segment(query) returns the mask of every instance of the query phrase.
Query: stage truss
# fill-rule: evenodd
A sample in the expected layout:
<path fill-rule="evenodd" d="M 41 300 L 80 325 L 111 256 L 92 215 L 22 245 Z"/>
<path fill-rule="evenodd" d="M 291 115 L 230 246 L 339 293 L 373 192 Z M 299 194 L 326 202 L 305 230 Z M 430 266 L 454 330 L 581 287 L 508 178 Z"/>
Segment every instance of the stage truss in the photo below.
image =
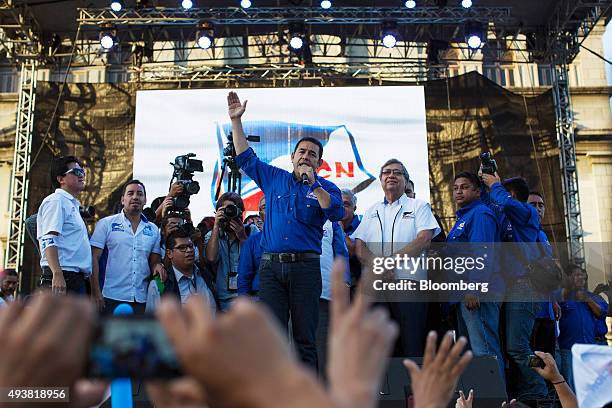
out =
<path fill-rule="evenodd" d="M 224 82 L 228 85 L 251 81 L 268 80 L 285 86 L 292 81 L 319 81 L 323 86 L 328 81 L 361 78 L 372 84 L 385 80 L 417 82 L 447 76 L 447 60 L 428 53 L 426 37 L 432 38 L 431 31 L 421 33 L 423 42 L 402 43 L 392 54 L 375 46 L 380 24 L 389 19 L 407 25 L 460 25 L 472 20 L 486 23 L 490 32 L 500 40 L 491 43 L 489 51 L 501 60 L 509 49 L 506 37 L 511 36 L 513 45 L 518 39 L 519 30 L 507 30 L 513 24 L 508 7 L 474 7 L 469 10 L 457 7 L 420 7 L 408 13 L 402 8 L 350 7 L 327 10 L 306 7 L 244 9 L 238 8 L 196 9 L 189 11 L 167 8 L 129 9 L 116 13 L 108 9 L 79 9 L 79 31 L 110 25 L 123 31 L 123 36 L 131 46 L 129 51 L 119 50 L 113 54 L 104 54 L 95 49 L 95 41 L 85 35 L 74 39 L 65 48 L 75 46 L 74 66 L 89 66 L 101 61 L 106 64 L 126 64 L 129 54 L 138 82 L 195 81 Z M 581 44 L 612 4 L 612 0 L 560 0 L 545 30 L 534 34 L 528 49 L 532 59 L 549 62 L 554 69 L 553 91 L 556 109 L 556 125 L 560 154 L 568 247 L 571 259 L 578 264 L 584 265 L 584 249 L 576 166 L 573 117 L 569 88 L 567 66 L 579 52 Z M 0 50 L 21 66 L 21 75 L 14 162 L 11 182 L 9 230 L 5 266 L 21 270 L 23 258 L 24 227 L 34 112 L 37 68 L 56 63 L 69 55 L 40 42 L 38 25 L 25 6 L 15 7 L 11 0 L 3 0 L 0 4 L 0 15 L 4 17 L 0 26 Z M 261 36 L 259 40 L 249 40 L 248 28 L 244 27 L 244 35 L 219 47 L 223 52 L 221 57 L 212 49 L 195 63 L 180 63 L 181 55 L 188 61 L 194 48 L 192 44 L 195 27 L 202 19 L 227 28 L 218 35 L 231 37 L 232 26 L 282 26 L 298 19 L 312 26 L 333 25 L 340 42 L 332 36 L 314 36 L 312 61 L 299 60 L 283 50 L 284 42 L 279 32 Z M 173 41 L 176 45 L 173 49 L 176 64 L 166 65 L 161 59 L 153 60 L 155 40 Z M 453 58 L 471 59 L 473 52 L 451 43 L 448 48 L 459 48 Z M 258 61 L 249 60 L 251 47 L 258 50 Z M 345 58 L 345 62 L 325 61 L 326 57 Z M 364 54 L 346 53 L 347 49 L 354 51 L 361 46 Z M 228 60 L 234 58 L 231 65 L 216 63 Z M 346 38 L 358 38 L 354 45 Z"/>

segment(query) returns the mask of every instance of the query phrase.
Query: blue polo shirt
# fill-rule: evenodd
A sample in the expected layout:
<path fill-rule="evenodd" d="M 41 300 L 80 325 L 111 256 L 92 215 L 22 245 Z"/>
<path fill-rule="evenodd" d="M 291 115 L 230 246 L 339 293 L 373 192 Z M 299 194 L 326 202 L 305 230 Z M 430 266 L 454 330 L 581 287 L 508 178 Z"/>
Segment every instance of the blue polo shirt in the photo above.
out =
<path fill-rule="evenodd" d="M 294 177 L 292 173 L 268 164 L 259 159 L 251 148 L 236 157 L 236 163 L 260 188 L 265 194 L 267 206 L 266 211 L 266 217 L 261 244 L 264 252 L 276 253 L 289 252 L 297 253 L 302 252 L 313 252 L 321 255 L 321 242 L 323 235 L 323 226 L 326 220 L 338 221 L 343 217 L 344 213 L 340 190 L 332 183 L 320 177 L 316 177 L 322 188 L 331 195 L 331 204 L 329 208 L 323 210 L 310 186 L 304 185 Z"/>
<path fill-rule="evenodd" d="M 509 282 L 527 276 L 527 265 L 541 256 L 540 252 L 536 243 L 540 229 L 539 217 L 535 208 L 529 204 L 512 198 L 510 193 L 505 189 L 501 183 L 496 183 L 492 185 L 490 193 L 483 192 L 482 197 L 483 202 L 496 213 L 501 229 L 501 242 L 530 243 L 515 246 L 508 251 L 505 247 L 502 252 L 502 274 Z"/>
<path fill-rule="evenodd" d="M 492 252 L 494 248 L 494 243 L 499 241 L 499 223 L 497 218 L 493 211 L 480 200 L 475 201 L 457 210 L 456 214 L 457 220 L 447 236 L 447 243 L 479 243 L 479 245 L 472 247 L 474 252 L 472 256 L 484 258 L 483 262 L 486 266 L 480 270 L 473 269 L 466 277 L 473 282 L 488 282 L 490 291 L 497 293 L 503 291 L 503 281 L 499 275 L 495 254 Z M 458 245 L 456 249 L 461 252 L 472 249 L 468 248 L 463 245 Z M 452 254 L 453 250 L 452 245 L 449 250 Z"/>
<path fill-rule="evenodd" d="M 598 323 L 598 320 L 605 319 L 605 312 L 607 309 L 607 304 L 604 300 L 587 291 L 587 296 L 596 302 L 602 309 L 602 317 L 598 318 L 594 315 L 586 302 L 581 302 L 570 300 L 560 302 L 562 312 L 559 323 L 560 329 L 560 334 L 558 340 L 560 349 L 569 350 L 575 343 L 586 344 L 595 344 L 596 331 Z"/>
<path fill-rule="evenodd" d="M 238 294 L 247 294 L 252 291 L 259 291 L 259 276 L 258 272 L 262 254 L 261 240 L 262 236 L 262 232 L 252 233 L 242 246 L 240 253 L 238 271 Z"/>

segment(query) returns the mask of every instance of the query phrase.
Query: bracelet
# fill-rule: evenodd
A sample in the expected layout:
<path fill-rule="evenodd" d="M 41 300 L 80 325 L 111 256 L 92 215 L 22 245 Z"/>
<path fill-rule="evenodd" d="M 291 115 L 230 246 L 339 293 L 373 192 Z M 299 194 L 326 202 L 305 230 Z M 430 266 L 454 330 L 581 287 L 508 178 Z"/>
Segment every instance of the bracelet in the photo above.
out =
<path fill-rule="evenodd" d="M 564 380 L 557 382 L 553 382 L 552 385 L 558 385 L 566 382 L 565 378 Z"/>

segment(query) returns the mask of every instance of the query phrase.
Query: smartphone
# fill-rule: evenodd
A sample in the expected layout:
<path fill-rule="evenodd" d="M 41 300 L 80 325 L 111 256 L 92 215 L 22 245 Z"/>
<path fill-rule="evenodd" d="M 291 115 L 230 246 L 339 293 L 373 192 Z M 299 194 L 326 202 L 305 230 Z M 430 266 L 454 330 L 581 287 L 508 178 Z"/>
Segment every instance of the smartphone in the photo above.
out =
<path fill-rule="evenodd" d="M 124 316 L 110 316 L 102 318 L 97 326 L 89 353 L 87 372 L 89 378 L 103 378 L 166 379 L 180 376 L 180 368 L 175 352 L 159 322 L 153 316 L 139 315 L 126 315 Z"/>
<path fill-rule="evenodd" d="M 533 367 L 544 368 L 545 366 L 545 364 L 543 360 L 539 357 L 535 355 L 530 355 L 528 359 L 528 365 L 529 367 Z"/>

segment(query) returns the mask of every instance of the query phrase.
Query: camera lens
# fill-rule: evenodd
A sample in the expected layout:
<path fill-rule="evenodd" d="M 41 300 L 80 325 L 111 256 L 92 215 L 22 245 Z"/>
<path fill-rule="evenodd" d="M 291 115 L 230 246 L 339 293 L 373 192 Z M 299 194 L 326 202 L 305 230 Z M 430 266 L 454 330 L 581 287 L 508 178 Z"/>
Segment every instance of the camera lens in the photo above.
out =
<path fill-rule="evenodd" d="M 236 205 L 232 204 L 231 204 L 224 208 L 224 214 L 227 218 L 232 219 L 237 217 L 238 215 L 238 208 Z"/>
<path fill-rule="evenodd" d="M 185 190 L 190 194 L 196 194 L 200 191 L 200 187 L 198 182 L 196 181 L 190 181 L 192 182 L 185 183 Z"/>

